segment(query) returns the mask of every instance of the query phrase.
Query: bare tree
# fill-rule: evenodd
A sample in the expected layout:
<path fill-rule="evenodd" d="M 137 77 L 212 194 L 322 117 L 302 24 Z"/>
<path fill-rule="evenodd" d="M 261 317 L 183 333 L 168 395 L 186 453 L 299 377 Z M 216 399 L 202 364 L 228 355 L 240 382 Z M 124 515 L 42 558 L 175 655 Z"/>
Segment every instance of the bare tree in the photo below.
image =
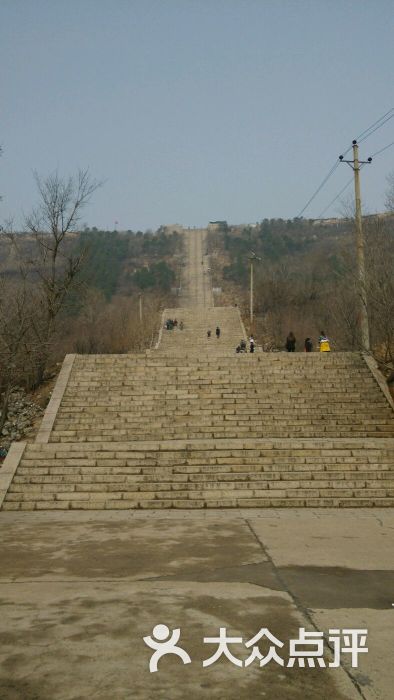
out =
<path fill-rule="evenodd" d="M 349 270 L 344 270 L 341 275 L 336 275 L 329 286 L 327 297 L 326 306 L 329 313 L 329 324 L 335 328 L 335 339 L 338 347 L 354 350 L 359 349 L 359 311 L 356 284 L 356 277 L 349 265 Z"/>
<path fill-rule="evenodd" d="M 76 177 L 63 178 L 56 172 L 46 178 L 41 178 L 36 172 L 35 177 L 40 199 L 39 205 L 26 220 L 26 226 L 33 235 L 37 246 L 36 258 L 30 262 L 38 281 L 38 304 L 41 312 L 38 316 L 33 329 L 41 348 L 41 354 L 37 368 L 37 384 L 42 380 L 47 365 L 52 339 L 55 331 L 56 321 L 60 312 L 64 307 L 68 296 L 75 284 L 82 265 L 85 251 L 73 255 L 72 248 L 68 243 L 71 234 L 76 231 L 82 210 L 101 183 L 91 178 L 87 170 L 79 170 Z"/>
<path fill-rule="evenodd" d="M 339 205 L 337 210 L 338 212 L 338 216 L 346 220 L 354 221 L 355 215 L 355 207 L 354 194 L 349 194 L 343 197 L 339 201 Z"/>
<path fill-rule="evenodd" d="M 147 296 L 144 300 L 144 317 L 142 323 L 139 317 L 139 305 L 137 296 L 132 297 L 119 295 L 113 298 L 111 302 L 106 302 L 102 293 L 93 289 L 87 289 L 82 309 L 78 318 L 73 320 L 71 325 L 67 332 L 67 342 L 72 344 L 70 351 L 82 354 L 89 353 L 124 353 L 132 351 L 140 352 L 151 345 L 160 320 L 162 308 L 160 297 L 154 294 Z"/>
<path fill-rule="evenodd" d="M 367 261 L 367 290 L 375 356 L 387 369 L 394 368 L 394 248 L 394 231 L 383 221 L 377 217 L 370 221 L 366 229 L 366 238 L 368 254 Z"/>
<path fill-rule="evenodd" d="M 31 331 L 35 312 L 34 303 L 26 273 L 21 268 L 19 279 L 10 281 L 4 276 L 0 276 L 0 326 L 2 330 L 0 337 L 0 435 L 4 426 L 8 413 L 9 400 L 14 388 L 20 384 L 23 379 L 26 385 L 31 375 L 34 371 L 37 355 L 38 347 L 35 343 Z"/>
<path fill-rule="evenodd" d="M 394 170 L 386 178 L 388 185 L 386 192 L 385 207 L 386 205 L 387 210 L 394 212 Z"/>

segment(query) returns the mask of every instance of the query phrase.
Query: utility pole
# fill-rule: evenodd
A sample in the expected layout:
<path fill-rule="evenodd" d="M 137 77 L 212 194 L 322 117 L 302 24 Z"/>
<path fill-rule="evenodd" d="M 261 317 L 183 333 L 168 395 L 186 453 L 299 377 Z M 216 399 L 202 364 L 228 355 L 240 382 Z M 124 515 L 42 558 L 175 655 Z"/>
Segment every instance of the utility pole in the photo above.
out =
<path fill-rule="evenodd" d="M 251 255 L 249 259 L 250 263 L 250 333 L 253 334 L 254 314 L 254 271 L 253 264 L 255 260 L 262 261 L 253 251 L 251 251 Z"/>
<path fill-rule="evenodd" d="M 253 258 L 250 258 L 250 331 L 252 334 L 253 330 L 253 297 L 254 291 L 253 286 L 254 282 L 253 275 Z"/>
<path fill-rule="evenodd" d="M 360 312 L 360 320 L 361 342 L 363 350 L 370 351 L 370 339 L 368 315 L 366 287 L 365 257 L 364 248 L 364 240 L 362 228 L 361 198 L 360 187 L 360 165 L 373 162 L 371 156 L 365 161 L 359 161 L 358 146 L 356 139 L 352 143 L 353 151 L 353 160 L 344 160 L 343 156 L 339 156 L 339 160 L 350 165 L 354 172 L 355 198 L 355 219 L 356 239 L 357 257 L 358 279 L 359 294 L 361 303 Z"/>
<path fill-rule="evenodd" d="M 142 293 L 139 293 L 139 319 L 141 324 L 142 322 L 142 317 L 143 319 L 142 310 Z"/>

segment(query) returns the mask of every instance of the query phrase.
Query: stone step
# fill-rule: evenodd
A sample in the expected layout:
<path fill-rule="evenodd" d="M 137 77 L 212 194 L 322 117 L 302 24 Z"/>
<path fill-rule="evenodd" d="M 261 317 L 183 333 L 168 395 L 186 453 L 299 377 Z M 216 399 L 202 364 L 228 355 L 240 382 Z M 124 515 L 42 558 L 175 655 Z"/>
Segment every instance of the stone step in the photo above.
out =
<path fill-rule="evenodd" d="M 282 483 L 280 487 L 271 487 L 271 483 L 263 488 L 243 488 L 239 485 L 233 489 L 216 487 L 208 488 L 206 484 L 198 485 L 198 489 L 181 488 L 183 489 L 138 490 L 130 488 L 98 490 L 100 489 L 72 490 L 61 486 L 54 492 L 43 490 L 27 488 L 20 492 L 10 492 L 7 497 L 6 503 L 21 503 L 35 501 L 41 501 L 56 502 L 61 501 L 72 502 L 79 501 L 83 507 L 83 502 L 105 502 L 109 500 L 132 501 L 140 504 L 144 501 L 161 500 L 200 500 L 205 504 L 210 501 L 230 498 L 234 500 L 254 498 L 276 499 L 299 498 L 360 498 L 373 500 L 377 498 L 390 498 L 394 501 L 394 488 L 351 488 L 343 485 L 337 488 L 333 487 L 307 487 L 303 485 L 289 490 L 286 484 Z"/>
<path fill-rule="evenodd" d="M 143 439 L 153 439 L 157 438 L 166 439 L 234 439 L 242 437 L 246 439 L 257 439 L 263 437 L 281 438 L 285 439 L 302 437 L 320 439 L 363 437 L 374 438 L 380 440 L 389 437 L 393 434 L 390 426 L 376 426 L 376 429 L 369 430 L 361 426 L 359 428 L 352 426 L 348 429 L 339 426 L 329 427 L 324 426 L 320 429 L 313 427 L 308 430 L 303 426 L 285 429 L 277 428 L 258 429 L 254 430 L 246 426 L 235 426 L 231 428 L 215 428 L 211 426 L 202 427 L 195 429 L 180 426 L 179 430 L 171 429 L 165 430 L 161 436 L 159 430 L 154 428 L 150 431 L 120 429 L 115 431 L 111 429 L 107 430 L 91 431 L 67 431 L 59 432 L 53 431 L 50 438 L 50 442 L 73 443 L 99 443 L 103 441 L 136 440 L 139 436 Z"/>
<path fill-rule="evenodd" d="M 60 509 L 229 507 L 294 507 L 295 502 L 314 507 L 357 505 L 370 506 L 394 504 L 394 439 L 370 440 L 365 438 L 348 440 L 304 440 L 204 441 L 137 441 L 133 443 L 103 443 L 98 446 L 72 444 L 67 448 L 61 443 L 35 444 L 27 446 L 16 475 L 8 491 L 4 505 L 4 509 Z"/>
<path fill-rule="evenodd" d="M 176 472 L 174 467 L 151 470 L 123 467 L 113 468 L 99 467 L 90 471 L 78 467 L 74 470 L 66 467 L 49 468 L 45 474 L 43 470 L 29 470 L 25 468 L 20 469 L 11 486 L 9 491 L 21 491 L 20 485 L 27 484 L 46 485 L 49 489 L 52 484 L 100 484 L 127 483 L 139 484 L 186 483 L 208 482 L 212 483 L 231 482 L 265 482 L 290 481 L 296 483 L 338 483 L 343 481 L 376 487 L 377 485 L 394 488 L 394 469 L 388 468 L 382 472 L 378 463 L 374 471 L 370 463 L 364 471 L 357 465 L 357 469 L 351 472 L 338 469 L 339 475 L 332 470 L 311 471 L 310 465 L 307 471 L 286 471 L 285 465 L 279 472 L 264 470 L 258 467 L 237 471 L 237 467 L 212 471 L 203 471 L 204 467 L 182 472 Z"/>
<path fill-rule="evenodd" d="M 64 500 L 54 501 L 36 500 L 21 502 L 5 501 L 2 506 L 3 510 L 81 510 L 154 509 L 173 509 L 232 508 L 307 508 L 336 507 L 367 508 L 371 507 L 382 508 L 394 506 L 394 498 L 378 497 L 320 497 L 298 497 L 291 495 L 287 498 L 269 498 L 265 496 L 259 497 L 237 498 L 225 497 L 210 500 L 196 499 L 161 499 L 131 500 L 119 499 L 97 500 Z"/>
<path fill-rule="evenodd" d="M 136 481 L 130 477 L 115 481 L 109 474 L 105 480 L 95 481 L 76 481 L 69 477 L 67 481 L 45 481 L 37 483 L 37 479 L 26 482 L 15 481 L 10 488 L 8 494 L 8 500 L 31 500 L 25 495 L 43 493 L 54 498 L 60 493 L 88 493 L 95 492 L 105 493 L 109 492 L 118 493 L 141 493 L 158 492 L 162 496 L 163 491 L 169 494 L 175 492 L 216 491 L 237 490 L 237 492 L 263 490 L 273 491 L 297 489 L 297 494 L 302 490 L 310 490 L 317 491 L 316 496 L 325 496 L 327 491 L 340 491 L 340 495 L 344 495 L 343 490 L 350 491 L 349 495 L 358 495 L 358 491 L 363 491 L 365 496 L 379 495 L 374 492 L 385 492 L 380 495 L 394 496 L 394 485 L 393 474 L 391 479 L 372 480 L 356 479 L 352 481 L 348 479 L 334 479 L 325 478 L 318 479 L 287 480 L 283 471 L 280 479 L 237 479 L 237 474 L 230 474 L 234 481 L 226 480 L 211 480 L 201 478 L 201 475 L 194 475 L 194 481 L 173 481 L 168 474 L 165 479 L 158 479 L 154 481 Z"/>
<path fill-rule="evenodd" d="M 258 408 L 250 415 L 245 411 L 240 410 L 239 406 L 228 404 L 224 413 L 219 409 L 199 412 L 188 408 L 178 411 L 168 411 L 154 415 L 150 413 L 135 414 L 116 411 L 109 412 L 98 410 L 75 411 L 71 416 L 59 416 L 56 421 L 56 428 L 68 430 L 88 426 L 121 426 L 130 428 L 134 426 L 138 428 L 142 425 L 149 429 L 149 424 L 160 426 L 177 423 L 193 426 L 225 426 L 229 427 L 232 423 L 247 424 L 251 426 L 273 425 L 295 426 L 299 425 L 306 426 L 322 425 L 331 426 L 342 425 L 346 427 L 350 425 L 356 426 L 369 424 L 376 425 L 381 424 L 392 425 L 386 414 L 380 414 L 374 421 L 369 413 L 337 413 L 316 412 L 313 419 L 302 413 L 299 417 L 294 413 L 287 422 L 285 411 L 272 414 L 269 408 Z"/>
<path fill-rule="evenodd" d="M 221 440 L 214 441 L 210 440 L 147 440 L 123 441 L 115 443 L 103 441 L 99 446 L 86 444 L 84 450 L 90 452 L 99 450 L 105 452 L 113 450 L 144 453 L 151 452 L 163 454 L 167 453 L 174 454 L 184 451 L 188 453 L 192 451 L 206 456 L 210 453 L 218 454 L 224 452 L 229 453 L 242 450 L 248 454 L 251 450 L 255 453 L 266 452 L 274 453 L 278 451 L 285 454 L 313 450 L 315 454 L 334 450 L 339 454 L 345 454 L 353 451 L 360 456 L 362 450 L 374 451 L 374 449 L 378 451 L 385 448 L 390 451 L 393 449 L 393 439 L 387 438 L 384 443 L 369 439 L 333 439 L 329 441 L 316 439 L 278 440 L 262 438 L 253 441 L 241 439 Z M 58 452 L 62 454 L 69 452 L 81 452 L 81 447 L 77 445 L 66 446 L 50 444 L 29 443 L 26 449 L 29 453 L 36 455 L 43 453 L 52 454 Z"/>

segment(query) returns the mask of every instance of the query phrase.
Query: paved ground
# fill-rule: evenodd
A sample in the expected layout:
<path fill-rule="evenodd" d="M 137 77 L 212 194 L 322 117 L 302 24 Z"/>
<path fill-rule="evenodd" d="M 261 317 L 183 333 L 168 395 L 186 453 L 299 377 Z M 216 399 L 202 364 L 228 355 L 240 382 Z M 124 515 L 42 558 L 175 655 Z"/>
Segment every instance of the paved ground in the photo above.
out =
<path fill-rule="evenodd" d="M 0 575 L 0 700 L 177 700 L 207 698 L 217 700 L 264 698 L 268 700 L 339 700 L 360 698 L 386 700 L 393 698 L 394 588 L 394 512 L 373 510 L 267 510 L 191 512 L 23 513 L 1 512 Z M 287 645 L 303 625 L 309 631 L 348 627 L 367 627 L 369 652 L 361 656 L 359 668 L 283 668 L 273 662 L 261 669 L 256 661 L 246 668 L 237 668 L 225 659 L 203 669 L 201 662 L 215 652 L 215 645 L 203 644 L 203 636 L 217 636 L 220 626 L 248 641 L 264 626 Z M 180 645 L 189 652 L 193 663 L 185 665 L 176 657 L 163 657 L 157 673 L 149 673 L 150 650 L 142 640 L 159 622 L 181 630 Z M 241 644 L 230 646 L 235 655 L 244 659 L 251 653 Z M 333 657 L 327 648 L 327 661 Z"/>

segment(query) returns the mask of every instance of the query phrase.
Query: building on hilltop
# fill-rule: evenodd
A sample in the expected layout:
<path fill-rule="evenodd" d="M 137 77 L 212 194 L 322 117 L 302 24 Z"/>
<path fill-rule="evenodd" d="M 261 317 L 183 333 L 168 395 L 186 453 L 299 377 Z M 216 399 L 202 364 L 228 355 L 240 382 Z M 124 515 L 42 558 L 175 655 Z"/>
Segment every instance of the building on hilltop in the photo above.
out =
<path fill-rule="evenodd" d="M 210 221 L 208 225 L 208 231 L 215 231 L 226 230 L 228 227 L 227 221 L 221 221 L 217 220 L 219 221 Z"/>

